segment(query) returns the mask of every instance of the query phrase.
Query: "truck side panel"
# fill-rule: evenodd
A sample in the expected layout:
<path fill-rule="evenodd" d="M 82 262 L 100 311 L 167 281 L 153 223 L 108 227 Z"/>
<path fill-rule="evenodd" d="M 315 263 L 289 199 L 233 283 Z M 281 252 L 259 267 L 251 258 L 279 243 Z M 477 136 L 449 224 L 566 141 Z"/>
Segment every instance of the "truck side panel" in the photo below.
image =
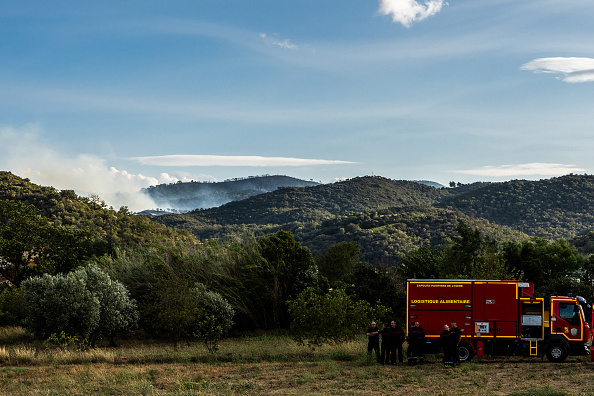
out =
<path fill-rule="evenodd" d="M 518 321 L 518 290 L 516 282 L 499 282 L 495 283 L 491 282 L 475 282 L 473 285 L 473 319 L 476 321 Z"/>
<path fill-rule="evenodd" d="M 439 336 L 443 329 L 443 324 L 450 324 L 451 321 L 457 321 L 459 327 L 465 329 L 464 334 L 471 334 L 471 324 L 470 320 L 471 314 L 472 286 L 472 282 L 458 282 L 454 281 L 442 282 L 417 282 L 412 281 L 407 282 L 408 292 L 408 308 L 407 327 L 409 328 L 411 323 L 418 321 L 425 331 L 428 338 Z"/>

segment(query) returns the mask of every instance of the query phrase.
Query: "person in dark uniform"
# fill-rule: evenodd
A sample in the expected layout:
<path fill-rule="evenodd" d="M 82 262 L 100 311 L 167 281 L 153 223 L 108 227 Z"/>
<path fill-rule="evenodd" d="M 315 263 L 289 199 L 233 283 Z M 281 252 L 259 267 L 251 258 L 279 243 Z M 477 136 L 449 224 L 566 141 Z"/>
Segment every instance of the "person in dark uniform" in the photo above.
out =
<path fill-rule="evenodd" d="M 420 322 L 415 322 L 413 326 L 409 331 L 408 342 L 409 346 L 407 352 L 408 364 L 410 365 L 423 364 L 424 357 L 423 352 L 425 341 L 425 332 L 420 326 Z"/>
<path fill-rule="evenodd" d="M 380 364 L 390 364 L 391 356 L 391 343 L 392 345 L 391 328 L 387 322 L 383 324 L 383 328 L 380 332 L 382 340 L 381 345 L 381 353 Z"/>
<path fill-rule="evenodd" d="M 440 343 L 443 350 L 443 363 L 445 368 L 450 368 L 454 366 L 453 357 L 453 341 L 452 343 L 453 334 L 450 329 L 450 328 L 447 324 L 443 326 L 443 330 L 440 336 Z"/>
<path fill-rule="evenodd" d="M 391 364 L 396 364 L 396 351 L 398 354 L 398 362 L 403 364 L 403 353 L 402 346 L 405 340 L 405 334 L 403 330 L 396 321 L 392 321 L 391 324 L 392 348 L 392 357 Z"/>
<path fill-rule="evenodd" d="M 375 351 L 376 359 L 378 363 L 380 360 L 380 354 L 379 333 L 379 329 L 377 326 L 376 322 L 372 322 L 366 333 L 368 338 L 368 343 L 367 352 L 370 359 L 373 351 Z"/>
<path fill-rule="evenodd" d="M 451 341 L 452 343 L 452 348 L 453 360 L 454 364 L 459 364 L 460 362 L 459 344 L 460 344 L 462 332 L 458 327 L 456 321 L 452 321 L 451 323 L 450 330 L 452 333 Z"/>

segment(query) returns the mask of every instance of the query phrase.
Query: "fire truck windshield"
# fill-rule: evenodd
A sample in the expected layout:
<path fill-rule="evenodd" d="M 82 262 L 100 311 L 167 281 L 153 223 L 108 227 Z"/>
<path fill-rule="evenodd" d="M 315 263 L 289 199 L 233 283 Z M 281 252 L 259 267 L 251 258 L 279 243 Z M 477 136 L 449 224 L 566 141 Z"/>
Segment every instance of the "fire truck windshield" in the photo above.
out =
<path fill-rule="evenodd" d="M 579 304 L 565 303 L 559 303 L 559 317 L 570 323 L 574 325 L 579 325 L 581 321 L 581 318 L 583 318 L 583 314 L 581 310 L 581 306 Z"/>

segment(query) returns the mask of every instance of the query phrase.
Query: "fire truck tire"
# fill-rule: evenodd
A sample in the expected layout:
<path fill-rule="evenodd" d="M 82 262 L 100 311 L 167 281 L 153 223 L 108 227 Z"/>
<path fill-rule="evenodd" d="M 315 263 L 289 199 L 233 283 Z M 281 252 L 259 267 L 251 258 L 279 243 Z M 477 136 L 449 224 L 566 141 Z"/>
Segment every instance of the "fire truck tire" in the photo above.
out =
<path fill-rule="evenodd" d="M 466 342 L 461 342 L 459 345 L 459 361 L 462 362 L 467 362 L 471 360 L 473 358 L 474 354 L 474 350 L 471 344 L 470 344 Z"/>
<path fill-rule="evenodd" d="M 554 342 L 548 346 L 546 351 L 547 359 L 552 362 L 559 363 L 565 361 L 568 355 L 568 350 L 563 344 L 558 342 Z"/>

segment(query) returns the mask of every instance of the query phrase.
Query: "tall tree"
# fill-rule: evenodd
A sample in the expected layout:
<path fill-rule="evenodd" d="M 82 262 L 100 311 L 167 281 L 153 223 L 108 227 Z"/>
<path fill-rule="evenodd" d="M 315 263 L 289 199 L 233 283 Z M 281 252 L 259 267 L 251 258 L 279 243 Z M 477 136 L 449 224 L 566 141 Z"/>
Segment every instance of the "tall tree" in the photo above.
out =
<path fill-rule="evenodd" d="M 584 260 L 575 247 L 562 238 L 553 242 L 540 238 L 532 238 L 531 240 L 519 243 L 508 243 L 504 245 L 503 252 L 504 259 L 509 266 L 513 266 L 524 273 L 525 280 L 534 282 L 536 292 L 544 296 L 559 294 L 565 294 L 574 290 L 573 282 L 580 276 L 580 269 L 583 265 Z"/>
<path fill-rule="evenodd" d="M 323 255 L 317 256 L 315 261 L 319 271 L 319 274 L 326 277 L 331 284 L 337 281 L 342 280 L 346 277 L 348 277 L 354 273 L 356 265 L 360 262 L 360 247 L 358 243 L 352 241 L 350 242 L 339 242 L 329 247 Z"/>
<path fill-rule="evenodd" d="M 268 234 L 258 241 L 263 262 L 261 269 L 266 288 L 265 292 L 270 298 L 270 307 L 273 327 L 289 328 L 289 318 L 285 303 L 288 300 L 296 297 L 298 293 L 308 287 L 316 284 L 316 275 L 314 269 L 314 261 L 310 250 L 295 240 L 292 233 L 285 231 L 279 231 L 275 234 Z"/>

